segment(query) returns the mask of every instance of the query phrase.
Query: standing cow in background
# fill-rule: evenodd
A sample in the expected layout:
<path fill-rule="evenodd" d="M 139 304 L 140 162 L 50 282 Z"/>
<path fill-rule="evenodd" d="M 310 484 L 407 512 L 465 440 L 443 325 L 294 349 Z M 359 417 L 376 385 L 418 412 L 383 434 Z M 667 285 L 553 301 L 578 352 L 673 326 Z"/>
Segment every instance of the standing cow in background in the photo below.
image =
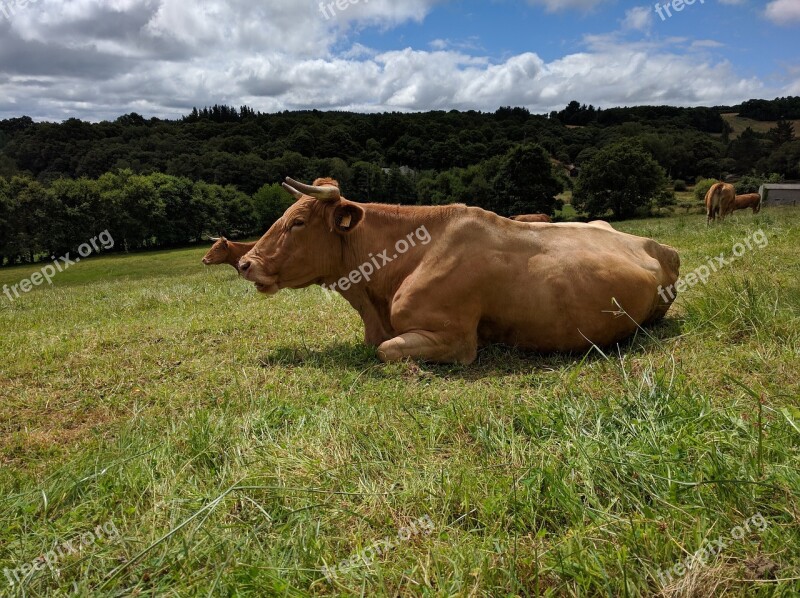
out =
<path fill-rule="evenodd" d="M 341 197 L 339 189 L 334 185 L 309 186 L 287 178 L 284 186 L 297 200 L 238 264 L 241 274 L 267 296 L 287 288 L 298 289 L 318 284 L 338 290 L 359 313 L 364 323 L 366 344 L 377 346 L 379 359 L 388 362 L 412 358 L 441 362 L 473 363 L 480 345 L 498 343 L 544 352 L 584 351 L 593 346 L 606 346 L 627 338 L 642 326 L 663 318 L 674 298 L 658 290 L 672 287 L 678 278 L 680 260 L 676 250 L 652 240 L 614 231 L 610 227 L 581 224 L 545 224 L 535 227 L 507 219 L 479 208 L 456 205 L 427 207 L 353 203 Z"/>
<path fill-rule="evenodd" d="M 238 264 L 242 256 L 252 249 L 255 243 L 239 243 L 227 240 L 224 236 L 220 238 L 211 238 L 215 242 L 206 254 L 202 260 L 203 264 L 208 266 L 213 265 L 228 264 L 234 267 L 238 272 Z"/>
<path fill-rule="evenodd" d="M 530 214 L 528 215 L 522 215 L 514 216 L 510 219 L 520 222 L 533 223 L 551 223 L 552 219 L 548 215 L 544 214 Z"/>
<path fill-rule="evenodd" d="M 735 195 L 734 210 L 739 210 L 751 208 L 754 215 L 760 212 L 762 196 L 758 193 L 750 193 L 752 194 Z"/>
<path fill-rule="evenodd" d="M 705 202 L 707 213 L 707 226 L 718 217 L 721 221 L 734 210 L 735 194 L 735 186 L 725 183 L 715 183 L 709 190 L 706 195 Z"/>

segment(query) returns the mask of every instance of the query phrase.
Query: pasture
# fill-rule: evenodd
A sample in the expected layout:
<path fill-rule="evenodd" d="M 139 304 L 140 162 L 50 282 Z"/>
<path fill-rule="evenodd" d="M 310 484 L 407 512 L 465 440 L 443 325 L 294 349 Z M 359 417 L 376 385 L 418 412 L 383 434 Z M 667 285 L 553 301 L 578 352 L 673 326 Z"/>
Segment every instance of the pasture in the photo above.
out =
<path fill-rule="evenodd" d="M 580 355 L 535 355 L 503 347 L 486 347 L 472 366 L 438 366 L 424 363 L 382 364 L 362 342 L 362 324 L 354 309 L 316 287 L 264 299 L 226 265 L 208 269 L 199 263 L 206 247 L 167 252 L 104 256 L 81 263 L 13 303 L 0 294 L 0 571 L 0 594 L 27 596 L 77 595 L 140 596 L 451 596 L 546 595 L 559 596 L 793 596 L 800 586 L 800 209 L 741 212 L 707 231 L 704 216 L 692 215 L 618 223 L 615 227 L 672 245 L 682 254 L 682 277 L 761 230 L 769 240 L 681 294 L 666 320 L 617 349 Z M 76 542 L 80 549 L 62 550 L 45 566 L 37 558 L 110 522 L 118 533 Z M 0 285 L 18 283 L 38 268 L 0 269 Z M 347 559 L 352 562 L 326 577 L 323 570 Z M 431 529 L 407 529 L 427 516 Z M 703 556 L 684 570 L 682 563 L 700 550 Z M 384 550 L 363 552 L 388 537 Z M 745 525 L 763 516 L 764 526 Z"/>
<path fill-rule="evenodd" d="M 760 133 L 766 133 L 777 125 L 777 121 L 758 121 L 748 118 L 739 116 L 739 113 L 722 113 L 722 118 L 732 127 L 732 136 L 739 136 L 745 129 L 750 128 L 754 131 Z M 800 125 L 800 120 L 789 120 L 796 131 Z"/>

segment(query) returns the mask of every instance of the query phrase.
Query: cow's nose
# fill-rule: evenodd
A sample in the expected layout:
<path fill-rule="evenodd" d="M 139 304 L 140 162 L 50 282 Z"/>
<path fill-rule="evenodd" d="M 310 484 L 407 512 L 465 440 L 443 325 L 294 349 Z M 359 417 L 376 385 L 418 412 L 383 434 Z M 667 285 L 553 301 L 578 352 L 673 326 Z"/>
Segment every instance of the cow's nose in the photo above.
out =
<path fill-rule="evenodd" d="M 252 264 L 250 260 L 241 262 L 240 263 L 239 267 L 240 271 L 244 273 L 248 271 Z"/>

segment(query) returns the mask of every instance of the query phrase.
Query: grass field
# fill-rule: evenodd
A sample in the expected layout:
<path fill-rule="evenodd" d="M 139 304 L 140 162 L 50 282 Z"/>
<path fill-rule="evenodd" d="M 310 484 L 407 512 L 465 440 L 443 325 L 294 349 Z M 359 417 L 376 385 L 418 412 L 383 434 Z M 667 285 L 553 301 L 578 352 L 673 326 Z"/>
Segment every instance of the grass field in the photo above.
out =
<path fill-rule="evenodd" d="M 759 121 L 739 116 L 738 113 L 723 113 L 721 117 L 732 127 L 733 131 L 731 135 L 732 138 L 738 137 L 745 129 L 749 127 L 754 131 L 758 133 L 765 133 L 776 127 L 777 121 Z M 794 127 L 795 131 L 800 130 L 800 120 L 790 120 Z"/>
<path fill-rule="evenodd" d="M 0 594 L 24 596 L 398 596 L 797 596 L 800 583 L 800 210 L 786 208 L 739 214 L 710 230 L 699 215 L 619 223 L 618 228 L 678 247 L 685 275 L 762 229 L 769 245 L 753 250 L 681 295 L 666 320 L 619 348 L 578 356 L 525 354 L 506 347 L 486 347 L 472 366 L 438 366 L 422 363 L 383 365 L 362 342 L 362 322 L 348 304 L 315 288 L 262 298 L 229 267 L 203 268 L 201 249 L 88 259 L 13 304 L 0 294 L 0 570 Z M 34 268 L 0 269 L 0 284 L 16 284 Z M 322 567 L 353 561 L 326 578 Z M 364 552 L 386 538 L 392 542 L 370 556 Z M 705 550 L 686 571 L 687 557 Z M 430 526 L 408 527 L 429 516 Z"/>

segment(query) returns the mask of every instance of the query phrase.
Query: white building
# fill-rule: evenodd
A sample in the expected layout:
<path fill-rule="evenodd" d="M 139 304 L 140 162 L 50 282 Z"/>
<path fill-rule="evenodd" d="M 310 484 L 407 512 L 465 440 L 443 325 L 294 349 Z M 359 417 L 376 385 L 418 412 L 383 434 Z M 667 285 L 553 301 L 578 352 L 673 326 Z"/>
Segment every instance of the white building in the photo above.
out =
<path fill-rule="evenodd" d="M 763 206 L 768 207 L 789 205 L 794 206 L 800 204 L 800 184 L 778 183 L 776 184 L 765 184 L 760 187 L 759 193 L 761 195 Z"/>

